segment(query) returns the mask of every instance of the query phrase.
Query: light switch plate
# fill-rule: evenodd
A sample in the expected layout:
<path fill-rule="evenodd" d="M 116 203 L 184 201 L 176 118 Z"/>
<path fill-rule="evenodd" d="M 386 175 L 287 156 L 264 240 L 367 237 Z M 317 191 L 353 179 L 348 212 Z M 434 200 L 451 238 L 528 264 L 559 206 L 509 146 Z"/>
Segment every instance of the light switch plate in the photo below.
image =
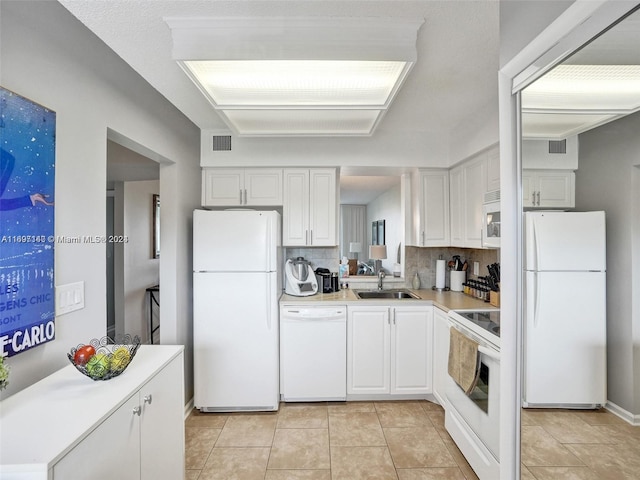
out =
<path fill-rule="evenodd" d="M 84 300 L 84 281 L 61 285 L 55 287 L 56 295 L 56 301 L 55 306 L 56 312 L 56 316 L 62 315 L 85 307 Z"/>
<path fill-rule="evenodd" d="M 473 263 L 473 275 L 478 276 L 479 274 L 479 262 L 475 261 Z"/>

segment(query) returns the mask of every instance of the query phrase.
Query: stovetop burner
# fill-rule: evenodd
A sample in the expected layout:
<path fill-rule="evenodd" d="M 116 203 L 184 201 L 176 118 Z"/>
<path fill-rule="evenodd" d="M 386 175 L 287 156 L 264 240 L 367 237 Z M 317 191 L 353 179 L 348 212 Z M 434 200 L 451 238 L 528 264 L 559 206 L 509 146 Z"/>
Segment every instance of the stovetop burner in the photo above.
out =
<path fill-rule="evenodd" d="M 493 345 L 499 349 L 500 341 L 500 310 L 496 309 L 486 310 L 450 310 L 449 317 L 476 334 L 481 338 Z"/>
<path fill-rule="evenodd" d="M 458 310 L 457 313 L 476 325 L 489 332 L 499 337 L 500 335 L 500 310 L 492 311 L 462 311 Z"/>

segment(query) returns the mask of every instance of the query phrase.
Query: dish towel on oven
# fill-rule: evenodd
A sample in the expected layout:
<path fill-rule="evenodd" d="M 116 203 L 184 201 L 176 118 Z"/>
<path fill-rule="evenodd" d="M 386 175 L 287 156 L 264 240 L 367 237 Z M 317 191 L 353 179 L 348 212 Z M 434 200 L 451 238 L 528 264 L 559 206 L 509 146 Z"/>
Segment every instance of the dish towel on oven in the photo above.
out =
<path fill-rule="evenodd" d="M 469 395 L 474 389 L 478 379 L 480 369 L 479 362 L 478 343 L 464 335 L 455 328 L 451 326 L 450 331 L 450 343 L 448 363 L 448 373 L 459 386 L 464 390 L 466 395 Z"/>

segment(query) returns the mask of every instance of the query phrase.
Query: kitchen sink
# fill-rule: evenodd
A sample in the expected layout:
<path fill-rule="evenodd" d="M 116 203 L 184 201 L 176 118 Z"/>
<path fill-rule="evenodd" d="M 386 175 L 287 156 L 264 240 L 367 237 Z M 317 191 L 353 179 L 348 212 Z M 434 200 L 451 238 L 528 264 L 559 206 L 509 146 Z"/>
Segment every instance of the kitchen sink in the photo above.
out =
<path fill-rule="evenodd" d="M 419 299 L 421 298 L 409 290 L 401 289 L 394 289 L 392 290 L 354 290 L 356 297 L 360 299 L 390 299 L 394 300 L 409 299 Z"/>

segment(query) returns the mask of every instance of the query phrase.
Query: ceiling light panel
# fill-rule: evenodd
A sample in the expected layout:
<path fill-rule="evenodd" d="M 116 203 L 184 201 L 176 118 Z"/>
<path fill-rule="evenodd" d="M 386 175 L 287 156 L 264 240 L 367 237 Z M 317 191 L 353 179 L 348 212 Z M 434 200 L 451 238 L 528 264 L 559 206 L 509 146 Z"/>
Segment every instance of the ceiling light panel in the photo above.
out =
<path fill-rule="evenodd" d="M 224 110 L 222 113 L 235 128 L 239 135 L 264 136 L 331 136 L 354 135 L 370 135 L 383 113 L 379 110 L 338 110 L 334 109 L 318 110 L 304 110 L 300 109 L 290 110 L 270 110 Z"/>
<path fill-rule="evenodd" d="M 258 18 L 226 17 L 222 18 L 165 18 L 173 38 L 173 57 L 193 81 L 232 130 L 239 135 L 371 135 L 401 87 L 417 58 L 416 39 L 424 18 L 350 17 L 262 17 Z"/>
<path fill-rule="evenodd" d="M 299 106 L 366 106 L 385 107 L 393 96 L 395 86 L 403 77 L 408 68 L 407 62 L 391 61 L 346 61 L 312 60 L 303 61 L 283 60 L 263 61 L 187 61 L 183 63 L 206 92 L 214 105 L 218 108 L 257 106 L 286 107 Z"/>
<path fill-rule="evenodd" d="M 640 65 L 560 65 L 535 82 L 524 90 L 522 96 L 522 105 L 524 109 L 551 110 L 584 110 L 633 111 L 640 108 Z"/>
<path fill-rule="evenodd" d="M 580 133 L 613 120 L 618 117 L 616 115 L 596 114 L 574 114 L 552 113 L 545 114 L 535 113 L 522 113 L 522 134 L 524 138 L 536 138 L 563 139 Z"/>

